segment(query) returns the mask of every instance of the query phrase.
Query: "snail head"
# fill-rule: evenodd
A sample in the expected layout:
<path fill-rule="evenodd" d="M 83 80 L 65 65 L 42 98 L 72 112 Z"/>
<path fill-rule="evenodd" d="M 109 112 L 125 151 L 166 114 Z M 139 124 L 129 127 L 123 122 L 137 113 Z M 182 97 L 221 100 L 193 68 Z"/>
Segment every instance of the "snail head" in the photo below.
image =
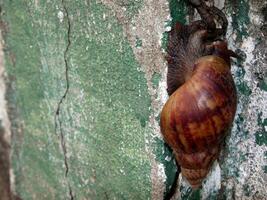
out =
<path fill-rule="evenodd" d="M 194 64 L 196 60 L 204 56 L 210 55 L 214 55 L 218 56 L 222 58 L 230 65 L 230 57 L 237 57 L 235 53 L 227 48 L 227 42 L 225 42 L 225 37 L 227 29 L 228 23 L 227 19 L 224 13 L 219 9 L 212 5 L 208 6 L 205 0 L 189 0 L 189 2 L 198 12 L 201 18 L 201 20 L 194 21 L 187 25 L 184 25 L 178 22 L 174 25 L 168 35 L 168 42 L 166 59 L 168 63 L 168 94 L 170 95 L 179 87 L 186 81 L 187 77 L 190 77 L 192 73 L 194 68 Z"/>
<path fill-rule="evenodd" d="M 220 57 L 226 61 L 229 66 L 230 66 L 230 57 L 233 57 L 238 58 L 238 55 L 234 52 L 232 50 L 228 49 L 227 42 L 223 41 L 217 41 L 212 44 L 212 54 L 217 56 Z"/>
<path fill-rule="evenodd" d="M 204 0 L 189 0 L 189 2 L 198 12 L 201 18 L 201 21 L 205 24 L 211 38 L 222 37 L 220 36 L 225 36 L 227 29 L 228 23 L 227 19 L 225 15 L 221 10 L 214 6 L 207 6 L 207 5 Z M 219 28 L 216 27 L 218 26 Z"/>
<path fill-rule="evenodd" d="M 239 57 L 235 53 L 227 48 L 227 42 L 225 41 L 225 37 L 227 29 L 228 23 L 227 19 L 225 15 L 221 10 L 216 7 L 212 5 L 208 6 L 206 2 L 208 0 L 189 0 L 189 2 L 198 12 L 201 18 L 201 20 L 193 22 L 188 25 L 188 31 L 189 33 L 187 46 L 187 50 L 190 55 L 194 55 L 193 61 L 199 57 L 207 55 L 216 55 L 222 58 L 230 65 L 230 57 Z"/>

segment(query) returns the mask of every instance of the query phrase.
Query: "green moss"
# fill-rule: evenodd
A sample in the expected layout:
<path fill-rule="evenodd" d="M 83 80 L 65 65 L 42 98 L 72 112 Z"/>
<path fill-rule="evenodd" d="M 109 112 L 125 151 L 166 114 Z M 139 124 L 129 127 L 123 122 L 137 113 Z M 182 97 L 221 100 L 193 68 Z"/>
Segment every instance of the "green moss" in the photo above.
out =
<path fill-rule="evenodd" d="M 148 156 L 145 152 L 145 139 L 151 130 L 147 129 L 147 124 L 150 113 L 149 109 L 151 102 L 147 89 L 146 80 L 143 73 L 138 71 L 140 67 L 135 58 L 129 43 L 124 37 L 122 28 L 118 21 L 112 15 L 111 11 L 101 4 L 91 0 L 89 8 L 84 6 L 82 2 L 69 2 L 67 5 L 69 12 L 73 17 L 71 40 L 73 41 L 68 55 L 72 59 L 70 73 L 73 93 L 69 95 L 64 108 L 66 111 L 68 105 L 75 105 L 75 102 L 80 102 L 75 108 L 76 112 L 72 113 L 71 117 L 75 119 L 80 118 L 79 112 L 83 110 L 86 115 L 79 120 L 78 127 L 84 127 L 84 130 L 76 131 L 76 136 L 70 134 L 70 145 L 72 153 L 70 160 L 71 169 L 70 173 L 72 185 L 80 185 L 83 190 L 75 189 L 78 200 L 79 199 L 87 196 L 93 199 L 115 198 L 122 199 L 149 199 L 151 186 L 150 177 L 150 161 Z M 69 124 L 69 119 L 67 116 L 63 122 L 66 133 L 73 129 Z M 83 99 L 79 100 L 74 94 L 77 89 L 83 91 L 84 95 Z M 80 27 L 87 27 L 82 33 Z M 106 27 L 113 27 L 107 32 Z M 88 9 L 92 11 L 88 17 Z M 107 18 L 103 19 L 104 12 Z M 78 11 L 81 15 L 75 15 Z M 93 191 L 89 193 L 88 188 Z M 88 179 L 88 183 L 83 181 Z M 81 161 L 77 158 L 83 158 Z"/>
<path fill-rule="evenodd" d="M 261 111 L 258 115 L 258 117 L 257 122 L 260 128 L 259 129 L 255 134 L 255 139 L 257 144 L 261 146 L 262 145 L 267 145 L 267 138 L 266 129 L 267 123 L 267 119 L 262 119 L 262 113 Z"/>
<path fill-rule="evenodd" d="M 186 21 L 186 17 L 187 9 L 186 4 L 184 0 L 168 0 L 169 2 L 170 13 L 172 20 L 168 21 L 165 22 L 165 28 L 169 26 L 173 26 L 176 22 L 185 23 Z M 161 39 L 162 43 L 162 47 L 165 51 L 166 50 L 168 42 L 168 32 L 164 32 Z"/>
<path fill-rule="evenodd" d="M 168 0 L 169 2 L 170 9 L 170 13 L 172 18 L 172 24 L 175 24 L 177 22 L 185 23 L 186 21 L 187 9 L 186 2 L 183 0 Z"/>
<path fill-rule="evenodd" d="M 266 80 L 264 79 L 259 81 L 259 85 L 258 85 L 262 90 L 267 91 L 267 82 L 266 84 L 267 78 Z"/>
<path fill-rule="evenodd" d="M 66 56 L 69 67 L 69 91 L 61 107 L 60 118 L 67 150 L 66 156 L 69 168 L 69 176 L 65 177 L 64 157 L 62 152 L 59 135 L 55 131 L 54 119 L 56 107 L 66 88 L 64 53 L 67 45 L 67 18 L 61 3 L 32 1 L 21 3 L 7 0 L 3 8 L 5 14 L 4 19 L 8 24 L 9 31 L 5 39 L 7 47 L 15 55 L 16 61 L 13 65 L 11 58 L 7 55 L 7 69 L 9 77 L 14 77 L 15 93 L 11 94 L 10 98 L 15 99 L 18 106 L 20 120 L 24 121 L 23 136 L 23 145 L 16 143 L 14 145 L 20 146 L 19 155 L 13 155 L 13 164 L 15 171 L 17 192 L 24 199 L 69 199 L 69 183 L 76 198 L 81 199 L 87 198 L 96 199 L 149 199 L 151 187 L 150 174 L 150 160 L 145 148 L 146 137 L 152 133 L 147 126 L 150 110 L 151 102 L 147 89 L 146 80 L 143 73 L 138 71 L 140 67 L 135 58 L 129 43 L 124 37 L 122 28 L 111 11 L 101 4 L 91 0 L 89 4 L 83 1 L 66 1 L 66 6 L 71 22 L 71 29 L 70 36 L 71 44 Z M 136 5 L 133 1 L 129 6 L 136 11 Z M 58 16 L 60 12 L 64 13 L 63 22 Z"/>
<path fill-rule="evenodd" d="M 242 38 L 248 36 L 248 26 L 250 22 L 249 15 L 248 17 L 249 9 L 249 4 L 247 0 L 242 0 L 238 1 L 231 1 L 230 4 L 229 11 L 227 12 L 231 13 L 232 19 L 232 25 L 235 31 L 236 30 L 237 32 L 237 41 L 242 41 Z"/>
<path fill-rule="evenodd" d="M 243 62 L 244 61 L 239 60 L 236 64 L 237 64 L 237 68 L 236 75 L 238 77 L 238 81 L 236 82 L 236 86 L 238 90 L 242 95 L 249 96 L 252 92 L 250 88 L 249 88 L 247 84 L 243 79 L 245 75 L 245 71 L 243 67 L 242 68 Z"/>
<path fill-rule="evenodd" d="M 161 39 L 161 46 L 165 51 L 167 49 L 168 39 L 168 32 L 164 32 Z"/>
<path fill-rule="evenodd" d="M 255 139 L 257 144 L 261 146 L 262 145 L 267 145 L 267 135 L 265 131 L 261 130 L 259 131 L 257 131 L 255 135 Z"/>
<path fill-rule="evenodd" d="M 9 31 L 5 37 L 5 43 L 9 51 L 6 55 L 6 69 L 9 76 L 13 81 L 13 93 L 9 93 L 8 98 L 18 106 L 18 114 L 23 123 L 23 140 L 21 137 L 21 131 L 20 127 L 13 127 L 13 130 L 17 128 L 13 138 L 16 142 L 11 145 L 15 152 L 12 156 L 12 164 L 16 177 L 16 192 L 24 199 L 33 199 L 34 194 L 40 198 L 57 199 L 65 199 L 67 192 L 67 188 L 64 182 L 64 174 L 62 154 L 59 148 L 59 142 L 54 131 L 54 112 L 51 108 L 58 99 L 59 94 L 62 90 L 56 87 L 56 81 L 63 78 L 59 76 L 57 78 L 49 71 L 45 71 L 46 66 L 47 67 L 63 70 L 60 66 L 64 66 L 63 57 L 59 57 L 51 62 L 52 56 L 57 52 L 59 56 L 65 48 L 65 43 L 58 39 L 65 37 L 65 27 L 55 23 L 57 18 L 53 15 L 44 15 L 45 12 L 49 13 L 54 13 L 59 5 L 55 3 L 48 3 L 41 9 L 32 13 L 30 1 L 28 4 L 11 1 L 6 1 L 2 8 L 4 11 L 3 19 L 8 25 Z M 36 16 L 38 16 L 47 22 L 53 22 L 51 27 L 46 24 L 40 24 L 43 29 L 38 29 L 36 25 L 37 20 Z M 54 45 L 53 49 L 46 41 L 50 41 Z M 15 55 L 15 63 L 10 55 Z M 47 58 L 46 62 L 39 58 Z M 13 125 L 17 122 L 12 121 Z M 47 91 L 50 91 L 51 97 Z M 41 52 L 40 46 L 43 47 Z M 40 184 L 32 184 L 36 182 Z"/>
<path fill-rule="evenodd" d="M 218 200 L 218 197 L 219 193 L 218 192 L 220 191 L 210 191 L 210 193 L 209 193 L 207 198 L 206 196 L 206 199 L 211 200 Z"/>
<path fill-rule="evenodd" d="M 246 85 L 248 84 L 242 81 L 241 83 L 237 84 L 237 87 L 238 89 L 241 93 L 242 94 L 246 96 L 248 96 L 252 93 L 251 89 Z"/>

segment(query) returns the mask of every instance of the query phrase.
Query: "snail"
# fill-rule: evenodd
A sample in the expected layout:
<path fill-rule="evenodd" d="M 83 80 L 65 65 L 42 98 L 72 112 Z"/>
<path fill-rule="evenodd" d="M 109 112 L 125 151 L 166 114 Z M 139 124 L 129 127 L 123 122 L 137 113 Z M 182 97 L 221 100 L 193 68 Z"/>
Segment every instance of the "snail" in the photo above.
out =
<path fill-rule="evenodd" d="M 191 0 L 190 2 L 197 10 L 201 17 L 201 20 L 193 22 L 189 25 L 183 25 L 178 22 L 174 25 L 169 33 L 169 39 L 166 59 L 168 64 L 167 85 L 167 90 L 169 97 L 161 112 L 160 121 L 161 132 L 165 141 L 172 149 L 177 162 L 181 169 L 182 176 L 187 180 L 193 189 L 199 188 L 210 170 L 213 163 L 218 157 L 225 139 L 233 122 L 237 105 L 237 97 L 235 85 L 230 69 L 230 57 L 238 57 L 235 53 L 228 49 L 226 41 L 221 39 L 225 36 L 227 25 L 227 21 L 224 14 L 217 7 L 208 7 L 203 0 Z M 216 28 L 216 23 L 221 23 L 221 28 Z"/>

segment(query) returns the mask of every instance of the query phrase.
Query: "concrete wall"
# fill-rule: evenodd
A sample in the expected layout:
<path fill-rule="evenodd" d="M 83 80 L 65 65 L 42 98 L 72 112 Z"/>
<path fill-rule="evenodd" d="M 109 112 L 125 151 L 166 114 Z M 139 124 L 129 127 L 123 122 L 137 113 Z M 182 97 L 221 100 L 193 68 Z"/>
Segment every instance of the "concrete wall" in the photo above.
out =
<path fill-rule="evenodd" d="M 0 112 L 1 124 L 0 139 L 0 191 L 3 195 L 2 199 L 11 199 L 11 191 L 22 199 L 135 199 L 162 199 L 174 182 L 176 169 L 172 154 L 162 140 L 158 124 L 160 110 L 167 99 L 166 86 L 166 65 L 164 58 L 167 34 L 171 24 L 178 20 L 185 23 L 188 19 L 186 2 L 182 0 L 61 0 L 34 0 L 22 1 L 0 0 L 1 10 L 1 22 L 0 71 Z M 238 109 L 231 136 L 227 138 L 226 146 L 201 190 L 192 192 L 186 183 L 179 176 L 179 181 L 174 199 L 267 199 L 267 134 L 267 83 L 266 72 L 267 0 L 250 0 L 230 1 L 216 1 L 217 6 L 224 9 L 229 21 L 229 29 L 227 35 L 231 48 L 243 55 L 243 59 L 235 60 L 232 69 L 238 91 L 239 100 Z"/>

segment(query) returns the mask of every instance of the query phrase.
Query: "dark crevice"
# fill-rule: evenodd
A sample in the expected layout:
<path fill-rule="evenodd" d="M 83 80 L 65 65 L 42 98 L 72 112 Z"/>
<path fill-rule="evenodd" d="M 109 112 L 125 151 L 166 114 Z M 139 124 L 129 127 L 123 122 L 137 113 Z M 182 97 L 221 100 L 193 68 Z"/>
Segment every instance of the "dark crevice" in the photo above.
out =
<path fill-rule="evenodd" d="M 56 128 L 58 123 L 59 125 L 60 139 L 62 151 L 63 151 L 64 158 L 65 172 L 65 177 L 67 177 L 68 176 L 69 168 L 67 157 L 67 152 L 65 140 L 64 135 L 62 128 L 62 122 L 59 118 L 59 116 L 56 118 L 58 119 L 56 123 Z"/>
<path fill-rule="evenodd" d="M 74 200 L 74 195 L 72 191 L 72 189 L 69 183 L 68 187 L 69 185 L 69 190 L 70 200 Z"/>
<path fill-rule="evenodd" d="M 181 169 L 177 162 L 176 163 L 177 167 L 177 171 L 176 171 L 173 184 L 172 183 L 171 188 L 167 194 L 165 195 L 164 200 L 170 200 L 175 196 L 177 189 L 178 186 L 179 188 L 179 175 L 181 171 Z"/>
<path fill-rule="evenodd" d="M 5 136 L 6 132 L 4 127 L 2 127 L 2 121 L 0 121 L 0 167 L 1 165 L 0 172 L 0 193 L 3 199 L 10 200 L 12 199 L 11 187 L 9 186 L 11 185 L 10 180 L 9 174 L 10 166 L 10 161 L 9 157 L 10 153 L 10 144 L 6 141 Z"/>
<path fill-rule="evenodd" d="M 107 192 L 104 192 L 106 200 L 110 200 L 109 199 Z"/>
<path fill-rule="evenodd" d="M 57 133 L 58 128 L 59 130 L 59 134 L 61 146 L 63 152 L 65 169 L 65 178 L 69 177 L 68 176 L 69 171 L 69 167 L 67 155 L 67 151 L 65 137 L 62 126 L 62 122 L 60 118 L 61 108 L 63 102 L 67 96 L 69 91 L 69 64 L 67 59 L 67 55 L 71 44 L 70 33 L 71 35 L 71 25 L 68 11 L 64 0 L 61 1 L 63 8 L 64 12 L 66 16 L 67 22 L 67 45 L 65 51 L 64 49 L 64 54 L 65 74 L 66 88 L 64 92 L 57 105 L 55 115 L 55 133 Z M 74 196 L 72 188 L 69 182 L 68 183 L 68 187 L 69 195 L 71 200 L 74 200 Z"/>

